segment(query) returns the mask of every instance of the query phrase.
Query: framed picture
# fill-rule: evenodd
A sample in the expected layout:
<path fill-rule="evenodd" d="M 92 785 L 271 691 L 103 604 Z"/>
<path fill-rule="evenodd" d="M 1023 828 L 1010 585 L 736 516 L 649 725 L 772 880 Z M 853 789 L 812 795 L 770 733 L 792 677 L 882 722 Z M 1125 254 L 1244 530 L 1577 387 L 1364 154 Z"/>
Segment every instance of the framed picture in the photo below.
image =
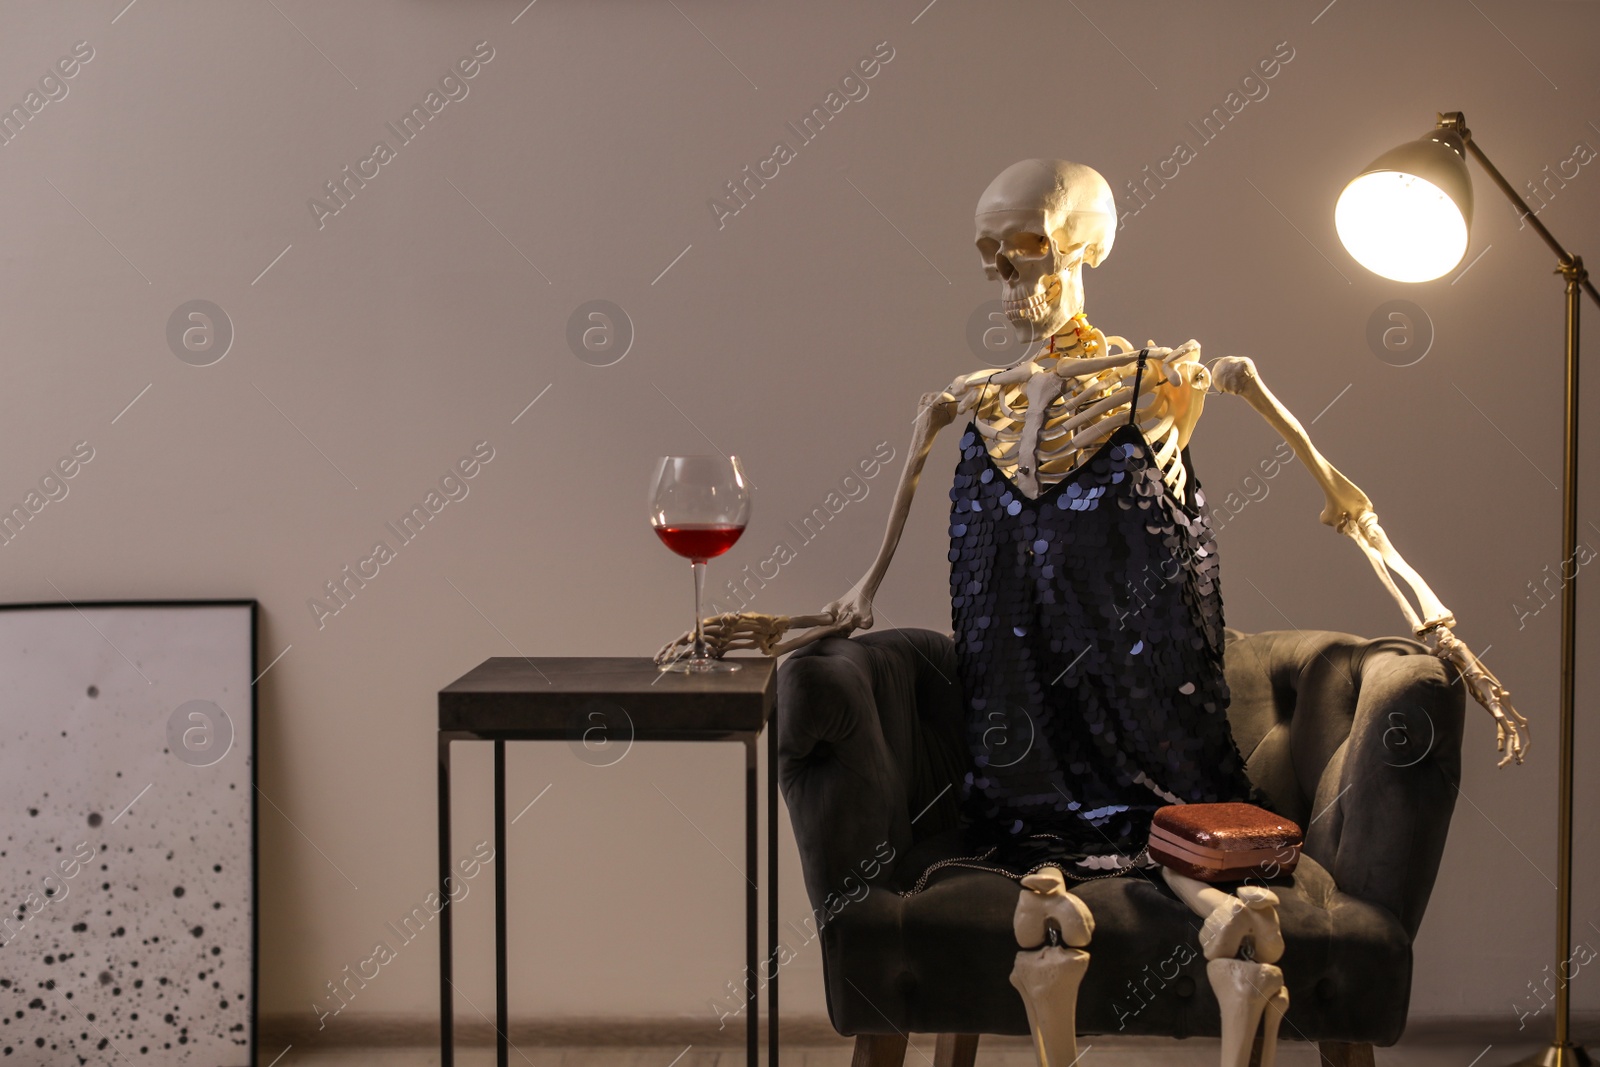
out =
<path fill-rule="evenodd" d="M 0 927 L 0 1063 L 116 1062 L 227 1067 L 254 1063 L 257 995 L 255 700 L 257 603 L 240 600 L 0 605 L 0 886 L 6 909 Z"/>

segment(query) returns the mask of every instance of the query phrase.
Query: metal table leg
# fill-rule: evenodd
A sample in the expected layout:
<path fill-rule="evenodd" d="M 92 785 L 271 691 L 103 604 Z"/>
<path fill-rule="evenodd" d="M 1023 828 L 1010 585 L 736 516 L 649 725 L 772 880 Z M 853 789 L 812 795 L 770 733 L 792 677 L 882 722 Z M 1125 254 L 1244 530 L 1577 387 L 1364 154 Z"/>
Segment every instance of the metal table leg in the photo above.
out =
<path fill-rule="evenodd" d="M 770 973 L 760 970 L 758 963 L 759 891 L 759 844 L 757 735 L 745 736 L 746 911 L 747 1067 L 760 1067 L 759 993 L 763 975 L 768 982 L 769 1032 L 769 1067 L 777 1067 L 779 1051 L 778 1012 L 778 791 L 776 777 L 776 733 L 768 735 L 768 953 Z M 494 740 L 495 896 L 497 1065 L 509 1067 L 508 902 L 507 890 L 505 741 Z M 448 901 L 439 914 L 440 958 L 440 1067 L 454 1067 L 453 909 Z M 441 731 L 438 741 L 438 857 L 441 892 L 448 898 L 453 876 L 452 866 L 450 737 Z"/>
<path fill-rule="evenodd" d="M 448 882 L 451 873 L 450 766 L 450 738 L 441 734 L 437 743 L 438 769 L 438 852 L 440 891 L 445 893 L 446 902 L 439 915 L 440 953 L 440 1021 L 441 1067 L 454 1067 L 452 966 L 453 958 L 452 914 L 448 899 Z"/>
<path fill-rule="evenodd" d="M 498 1067 L 509 1067 L 509 1027 L 507 966 L 508 962 L 507 923 L 508 904 L 507 899 L 505 775 L 505 742 L 497 739 L 494 743 L 494 783 L 496 926 L 496 985 L 497 1061 Z"/>
<path fill-rule="evenodd" d="M 768 850 L 767 860 L 768 906 L 767 965 L 770 970 L 768 994 L 768 1067 L 779 1067 L 779 1009 L 778 1004 L 779 964 L 777 948 L 778 938 L 778 798 L 776 723 L 770 720 L 767 726 L 767 764 Z"/>
<path fill-rule="evenodd" d="M 746 790 L 746 848 L 745 867 L 747 874 L 746 904 L 747 1034 L 747 1067 L 759 1067 L 759 984 L 757 966 L 758 890 L 758 835 L 756 737 L 748 734 L 744 739 Z"/>

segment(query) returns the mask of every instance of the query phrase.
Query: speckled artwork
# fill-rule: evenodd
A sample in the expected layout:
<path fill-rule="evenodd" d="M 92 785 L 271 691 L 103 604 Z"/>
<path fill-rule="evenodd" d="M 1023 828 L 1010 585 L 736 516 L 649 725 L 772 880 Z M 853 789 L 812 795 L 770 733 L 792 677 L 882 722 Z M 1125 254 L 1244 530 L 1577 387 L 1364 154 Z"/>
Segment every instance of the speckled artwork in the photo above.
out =
<path fill-rule="evenodd" d="M 254 1062 L 254 602 L 0 607 L 0 886 L 6 909 L 0 920 L 0 1065 L 134 1064 L 230 1067 Z"/>

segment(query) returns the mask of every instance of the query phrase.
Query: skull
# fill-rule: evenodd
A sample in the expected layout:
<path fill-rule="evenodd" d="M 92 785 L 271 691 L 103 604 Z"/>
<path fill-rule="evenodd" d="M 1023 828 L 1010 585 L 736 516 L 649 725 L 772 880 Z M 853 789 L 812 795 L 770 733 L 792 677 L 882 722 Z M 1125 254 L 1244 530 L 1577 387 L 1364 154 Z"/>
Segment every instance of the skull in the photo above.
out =
<path fill-rule="evenodd" d="M 1081 265 L 1098 266 L 1111 251 L 1116 225 L 1116 209 L 1112 191 L 1105 179 L 1092 168 L 1071 162 L 1030 159 L 1011 165 L 993 180 L 981 196 L 976 209 L 977 246 L 987 278 L 1003 282 L 1002 307 L 1018 338 L 1025 344 L 1053 336 L 1084 308 Z"/>

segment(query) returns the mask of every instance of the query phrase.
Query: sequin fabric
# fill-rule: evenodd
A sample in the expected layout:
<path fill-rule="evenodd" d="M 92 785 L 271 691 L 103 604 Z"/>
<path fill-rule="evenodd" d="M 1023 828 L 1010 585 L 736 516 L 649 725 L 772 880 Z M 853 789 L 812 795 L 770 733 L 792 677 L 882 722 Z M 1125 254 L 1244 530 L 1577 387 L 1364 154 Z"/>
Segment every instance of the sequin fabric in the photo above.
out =
<path fill-rule="evenodd" d="M 1173 498 L 1144 436 L 1133 424 L 1119 427 L 1088 460 L 1033 501 L 1019 492 L 992 461 L 975 425 L 967 427 L 950 497 L 950 586 L 958 668 L 966 699 L 973 766 L 963 786 L 963 827 L 973 855 L 941 863 L 983 867 L 1018 877 L 1051 863 L 1070 879 L 1112 876 L 1149 863 L 1144 851 L 1154 810 L 1169 803 L 1256 800 L 1226 718 L 1228 692 L 1223 669 L 1224 629 L 1215 543 L 1192 467 L 1184 499 Z"/>

